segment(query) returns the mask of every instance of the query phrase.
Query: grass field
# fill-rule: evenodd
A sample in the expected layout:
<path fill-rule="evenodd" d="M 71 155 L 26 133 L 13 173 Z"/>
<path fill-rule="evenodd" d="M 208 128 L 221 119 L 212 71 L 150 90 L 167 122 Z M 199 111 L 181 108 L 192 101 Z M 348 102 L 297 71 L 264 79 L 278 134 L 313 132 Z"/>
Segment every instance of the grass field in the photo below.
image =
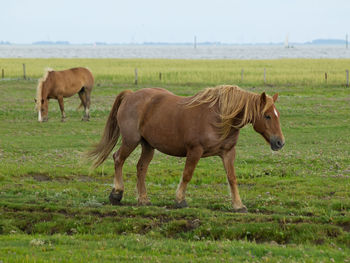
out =
<path fill-rule="evenodd" d="M 350 64 L 350 60 L 310 60 L 230 61 L 81 59 L 0 59 L 0 68 L 5 68 L 5 78 L 19 78 L 22 73 L 22 63 L 26 63 L 28 80 L 0 80 L 0 262 L 106 262 L 110 261 L 141 262 L 209 262 L 350 262 L 350 122 L 349 118 L 350 89 L 345 87 L 345 70 Z M 93 143 L 99 140 L 115 96 L 124 89 L 134 90 L 146 87 L 163 87 L 179 95 L 191 95 L 206 87 L 219 84 L 238 84 L 245 89 L 256 92 L 279 93 L 279 100 L 276 105 L 280 112 L 282 129 L 286 139 L 286 146 L 279 152 L 272 152 L 261 137 L 249 126 L 242 129 L 237 148 L 236 169 L 241 197 L 249 212 L 245 214 L 232 213 L 228 187 L 222 163 L 218 157 L 206 158 L 200 161 L 187 191 L 188 209 L 174 209 L 175 191 L 184 166 L 184 159 L 167 156 L 157 152 L 150 166 L 146 181 L 152 206 L 138 207 L 136 197 L 136 165 L 140 152 L 138 147 L 124 165 L 125 192 L 122 207 L 109 206 L 108 196 L 112 186 L 114 168 L 111 157 L 95 171 L 89 170 L 89 165 L 80 156 Z M 76 110 L 80 100 L 75 96 L 65 100 L 67 120 L 61 124 L 58 103 L 52 100 L 49 107 L 49 123 L 38 123 L 33 101 L 37 82 L 45 67 L 62 69 L 74 66 L 88 66 L 95 75 L 96 81 L 92 95 L 91 122 L 81 122 L 82 112 Z M 135 67 L 139 69 L 139 85 L 133 85 Z M 263 80 L 263 68 L 267 70 L 267 84 Z M 324 82 L 324 72 L 328 72 L 328 83 Z M 240 74 L 243 67 L 245 76 L 242 83 Z"/>

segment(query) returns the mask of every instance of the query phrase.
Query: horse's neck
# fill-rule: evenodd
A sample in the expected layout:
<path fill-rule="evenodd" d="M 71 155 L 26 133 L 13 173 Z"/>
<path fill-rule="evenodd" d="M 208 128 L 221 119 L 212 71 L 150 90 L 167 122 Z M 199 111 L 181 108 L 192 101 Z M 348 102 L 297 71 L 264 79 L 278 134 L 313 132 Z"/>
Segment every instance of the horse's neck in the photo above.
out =
<path fill-rule="evenodd" d="M 244 111 L 242 110 L 237 116 L 232 119 L 232 125 L 236 127 L 239 125 L 240 125 L 244 115 Z M 248 123 L 244 123 L 244 124 L 239 127 L 242 128 L 246 125 L 250 123 L 249 121 Z"/>
<path fill-rule="evenodd" d="M 51 90 L 51 89 L 47 87 L 49 87 L 53 86 L 51 85 L 47 83 L 46 83 L 45 87 L 43 84 L 42 91 L 42 99 L 46 99 L 50 96 Z"/>
<path fill-rule="evenodd" d="M 47 91 L 46 87 L 45 89 L 43 85 L 41 92 L 42 99 L 46 99 L 48 96 Z"/>

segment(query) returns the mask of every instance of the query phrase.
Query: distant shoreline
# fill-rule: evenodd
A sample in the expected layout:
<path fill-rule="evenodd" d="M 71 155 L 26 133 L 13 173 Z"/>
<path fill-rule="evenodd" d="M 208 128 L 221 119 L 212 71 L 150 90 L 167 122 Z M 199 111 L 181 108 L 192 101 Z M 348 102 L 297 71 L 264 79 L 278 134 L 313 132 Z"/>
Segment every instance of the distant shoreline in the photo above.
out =
<path fill-rule="evenodd" d="M 193 42 L 160 42 L 124 43 L 93 42 L 89 43 L 71 43 L 68 41 L 36 41 L 32 43 L 12 43 L 8 41 L 0 41 L 0 45 L 15 45 L 22 46 L 26 45 L 41 46 L 46 46 L 44 45 L 53 46 L 57 45 L 62 46 L 68 45 L 66 46 L 194 46 Z M 286 44 L 283 42 L 273 42 L 267 43 L 263 42 L 259 43 L 233 43 L 211 42 L 200 42 L 194 44 L 198 46 L 283 46 Z M 289 42 L 289 46 L 294 46 L 313 45 L 317 46 L 322 45 L 326 46 L 330 45 L 334 45 L 336 46 L 340 45 L 346 46 L 346 40 L 340 39 L 316 39 L 309 42 Z"/>
<path fill-rule="evenodd" d="M 187 59 L 210 60 L 215 59 L 254 60 L 287 59 L 303 58 L 310 59 L 350 59 L 350 50 L 341 45 L 291 45 L 287 48 L 282 45 L 198 45 L 195 47 L 192 45 L 122 45 L 22 45 L 0 45 L 0 58 L 109 58 L 132 59 Z"/>

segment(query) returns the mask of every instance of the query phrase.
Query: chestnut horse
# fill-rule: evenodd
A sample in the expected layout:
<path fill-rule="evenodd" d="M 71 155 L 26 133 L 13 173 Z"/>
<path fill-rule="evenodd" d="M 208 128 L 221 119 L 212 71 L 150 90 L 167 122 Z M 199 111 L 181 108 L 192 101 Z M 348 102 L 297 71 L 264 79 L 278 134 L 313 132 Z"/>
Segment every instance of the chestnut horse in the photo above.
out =
<path fill-rule="evenodd" d="M 64 110 L 63 98 L 70 97 L 78 93 L 81 101 L 81 106 L 84 106 L 84 110 L 85 114 L 82 120 L 89 121 L 90 96 L 94 82 L 93 74 L 88 69 L 79 67 L 81 68 L 76 68 L 60 71 L 47 70 L 43 78 L 40 79 L 37 87 L 37 92 L 35 101 L 38 112 L 38 122 L 44 122 L 48 120 L 48 104 L 50 99 L 57 99 L 60 107 L 62 117 L 62 121 L 64 121 L 66 117 Z"/>
<path fill-rule="evenodd" d="M 122 174 L 122 168 L 126 159 L 139 143 L 142 147 L 142 153 L 137 165 L 137 179 L 138 201 L 140 205 L 150 204 L 146 191 L 145 178 L 148 166 L 153 157 L 154 149 L 172 156 L 187 157 L 182 177 L 176 192 L 176 207 L 186 207 L 185 194 L 187 185 L 200 158 L 211 156 L 220 156 L 226 171 L 232 198 L 232 204 L 235 211 L 246 213 L 247 209 L 243 204 L 240 197 L 234 168 L 235 148 L 238 138 L 240 129 L 247 124 L 251 123 L 256 132 L 260 133 L 274 151 L 280 150 L 285 143 L 279 121 L 280 116 L 274 104 L 278 96 L 269 97 L 265 93 L 257 94 L 243 90 L 236 86 L 225 85 L 206 89 L 191 97 L 181 97 L 161 88 L 148 88 L 135 91 L 123 91 L 116 98 L 108 119 L 101 139 L 87 155 L 93 162 L 94 169 L 103 163 L 116 144 L 120 134 L 122 138 L 119 150 L 113 154 L 115 168 L 114 187 L 109 197 L 112 204 L 119 204 L 122 198 L 124 189 Z"/>

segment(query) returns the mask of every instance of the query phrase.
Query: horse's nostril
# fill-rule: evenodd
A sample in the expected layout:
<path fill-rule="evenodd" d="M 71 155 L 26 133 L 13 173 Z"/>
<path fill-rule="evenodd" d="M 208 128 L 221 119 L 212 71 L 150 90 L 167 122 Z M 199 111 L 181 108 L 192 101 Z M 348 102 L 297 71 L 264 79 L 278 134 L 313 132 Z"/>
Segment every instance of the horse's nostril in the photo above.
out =
<path fill-rule="evenodd" d="M 284 145 L 284 141 L 282 139 L 274 137 L 275 138 L 272 138 L 270 143 L 271 145 L 272 150 L 276 151 L 282 149 Z"/>

